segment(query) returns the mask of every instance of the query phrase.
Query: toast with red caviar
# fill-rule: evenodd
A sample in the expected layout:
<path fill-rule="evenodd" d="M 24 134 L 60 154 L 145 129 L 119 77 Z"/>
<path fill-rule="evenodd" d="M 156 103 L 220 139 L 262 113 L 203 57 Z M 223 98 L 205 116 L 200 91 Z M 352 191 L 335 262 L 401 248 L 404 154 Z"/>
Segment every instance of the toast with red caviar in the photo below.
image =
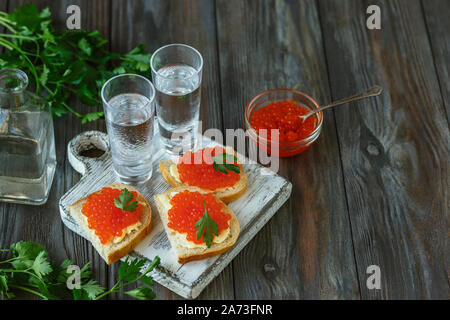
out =
<path fill-rule="evenodd" d="M 194 153 L 189 152 L 175 160 L 160 161 L 159 166 L 161 174 L 171 187 L 186 186 L 198 187 L 202 189 L 213 193 L 217 197 L 225 203 L 229 203 L 241 197 L 246 191 L 248 183 L 248 177 L 241 164 L 234 160 L 234 166 L 228 171 L 226 167 L 220 168 L 217 165 L 213 166 L 211 158 L 207 161 L 203 160 L 208 156 L 205 152 L 205 158 L 200 157 L 196 157 L 196 154 L 204 150 L 213 148 L 204 148 Z M 220 147 L 216 147 L 218 153 L 225 153 L 234 157 L 237 155 L 232 148 L 224 149 Z M 191 162 L 184 161 L 187 156 L 192 158 Z M 195 163 L 196 159 L 201 159 L 201 163 Z M 231 162 L 225 164 L 229 166 Z"/>
<path fill-rule="evenodd" d="M 155 202 L 169 240 L 180 265 L 190 261 L 199 260 L 214 256 L 225 252 L 231 249 L 235 244 L 240 232 L 240 228 L 239 223 L 235 215 L 229 207 L 223 202 L 211 193 L 196 187 L 182 186 L 170 189 L 163 193 L 158 194 L 154 196 Z M 207 228 L 201 229 L 205 226 L 211 226 L 211 220 L 202 225 L 201 222 L 205 217 L 207 213 L 217 226 L 217 235 Z M 210 231 L 210 240 L 208 244 L 207 235 Z M 205 231 L 199 239 L 199 232 Z"/>
<path fill-rule="evenodd" d="M 79 200 L 70 206 L 68 211 L 78 224 L 87 238 L 107 264 L 111 264 L 125 256 L 133 250 L 137 244 L 145 238 L 149 233 L 151 229 L 152 217 L 151 207 L 145 198 L 134 188 L 130 186 L 122 184 L 112 184 L 97 191 Z"/>

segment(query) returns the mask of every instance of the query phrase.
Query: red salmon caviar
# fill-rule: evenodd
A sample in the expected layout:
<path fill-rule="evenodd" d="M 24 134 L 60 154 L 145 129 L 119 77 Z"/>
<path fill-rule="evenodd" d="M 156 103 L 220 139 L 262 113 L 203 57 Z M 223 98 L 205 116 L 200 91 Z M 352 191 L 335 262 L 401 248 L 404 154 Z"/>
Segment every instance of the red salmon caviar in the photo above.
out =
<path fill-rule="evenodd" d="M 304 139 L 310 136 L 312 132 L 316 129 L 317 123 L 316 117 L 312 116 L 307 118 L 304 123 L 298 116 L 307 114 L 310 110 L 303 106 L 298 105 L 292 100 L 283 100 L 285 101 L 273 102 L 254 111 L 250 121 L 252 127 L 261 135 L 264 134 L 258 130 L 267 129 L 267 138 L 270 139 L 270 129 L 279 129 L 279 142 L 291 142 Z"/>
<path fill-rule="evenodd" d="M 231 215 L 222 211 L 225 206 L 223 203 L 217 201 L 215 197 L 211 194 L 203 194 L 199 192 L 191 192 L 186 190 L 178 193 L 171 198 L 170 203 L 172 206 L 168 213 L 169 222 L 168 223 L 168 227 L 180 233 L 186 233 L 186 239 L 197 244 L 203 243 L 203 235 L 198 241 L 197 239 L 196 230 L 194 226 L 197 221 L 203 217 L 205 210 L 203 201 L 204 199 L 208 215 L 218 224 L 219 234 L 228 227 L 228 222 L 231 218 Z"/>
<path fill-rule="evenodd" d="M 134 212 L 124 211 L 114 205 L 114 198 L 118 198 L 118 197 L 122 190 L 105 187 L 98 192 L 90 195 L 82 206 L 81 212 L 87 219 L 89 228 L 94 230 L 99 239 L 102 244 L 107 244 L 116 236 L 122 236 L 123 229 L 135 224 L 138 222 L 142 214 L 142 205 L 139 203 Z M 137 196 L 136 192 L 130 192 L 134 195 L 132 201 L 136 201 Z"/>
<path fill-rule="evenodd" d="M 240 179 L 240 175 L 233 171 L 227 171 L 227 174 L 215 170 L 212 165 L 213 161 L 212 156 L 221 154 L 226 151 L 220 147 L 216 147 L 214 148 L 206 148 L 193 152 L 189 151 L 179 158 L 177 168 L 180 180 L 185 183 L 191 186 L 196 186 L 203 189 L 210 190 L 215 190 L 219 188 L 231 187 Z M 242 170 L 242 168 L 239 164 L 240 169 Z"/>

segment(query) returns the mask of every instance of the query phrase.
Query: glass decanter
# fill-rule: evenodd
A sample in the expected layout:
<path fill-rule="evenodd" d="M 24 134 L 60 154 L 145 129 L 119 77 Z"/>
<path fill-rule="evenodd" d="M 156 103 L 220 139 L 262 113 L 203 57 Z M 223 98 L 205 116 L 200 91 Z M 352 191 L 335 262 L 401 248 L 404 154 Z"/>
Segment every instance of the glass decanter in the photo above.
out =
<path fill-rule="evenodd" d="M 0 71 L 0 201 L 37 205 L 44 204 L 47 200 L 54 175 L 56 166 L 56 160 L 53 123 L 50 108 L 46 100 L 26 90 L 28 83 L 27 75 L 22 70 L 5 68 Z"/>

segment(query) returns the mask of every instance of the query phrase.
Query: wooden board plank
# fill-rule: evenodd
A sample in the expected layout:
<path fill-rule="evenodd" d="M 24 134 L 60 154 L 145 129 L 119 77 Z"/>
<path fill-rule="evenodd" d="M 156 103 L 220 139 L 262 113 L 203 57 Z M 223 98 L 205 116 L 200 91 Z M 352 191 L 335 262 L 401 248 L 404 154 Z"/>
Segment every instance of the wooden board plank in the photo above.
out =
<path fill-rule="evenodd" d="M 233 262 L 236 298 L 253 299 L 278 299 L 359 298 L 359 294 L 353 255 L 349 223 L 333 114 L 326 114 L 321 136 L 309 150 L 297 157 L 281 159 L 279 173 L 293 183 L 293 196 Z M 329 101 L 329 88 L 322 44 L 322 38 L 315 1 L 217 1 L 217 15 L 224 128 L 244 128 L 244 108 L 253 96 L 266 89 L 281 87 L 296 87 L 323 102 Z"/>
<path fill-rule="evenodd" d="M 231 261 L 275 213 L 290 196 L 292 185 L 286 180 L 260 165 L 241 156 L 238 159 L 248 176 L 248 185 L 245 193 L 239 199 L 228 204 L 239 222 L 240 230 L 239 237 L 232 249 L 221 255 L 185 264 L 179 264 L 170 244 L 164 227 L 159 216 L 153 196 L 171 189 L 162 176 L 158 165 L 159 161 L 172 158 L 164 149 L 160 143 L 158 130 L 156 125 L 152 147 L 153 153 L 153 177 L 144 184 L 135 186 L 148 201 L 152 210 L 152 228 L 150 234 L 138 244 L 131 255 L 147 258 L 152 261 L 158 255 L 161 260 L 160 265 L 152 274 L 154 280 L 186 298 L 196 298 L 200 293 Z M 69 160 L 75 169 L 83 174 L 83 178 L 60 199 L 61 218 L 66 226 L 75 232 L 85 237 L 84 232 L 69 213 L 69 208 L 72 204 L 105 186 L 120 182 L 114 171 L 112 164 L 111 153 L 107 152 L 99 159 L 81 157 L 79 153 L 86 145 L 95 144 L 101 141 L 107 151 L 107 135 L 98 131 L 88 131 L 73 139 L 69 144 Z M 213 147 L 220 144 L 200 135 L 198 148 Z"/>
<path fill-rule="evenodd" d="M 222 129 L 221 100 L 218 72 L 218 53 L 216 47 L 216 37 L 214 15 L 214 3 L 208 0 L 188 2 L 184 1 L 112 1 L 112 22 L 111 41 L 113 51 L 125 52 L 140 43 L 146 44 L 148 50 L 152 52 L 164 45 L 171 43 L 185 43 L 198 49 L 203 56 L 204 62 L 202 85 L 202 96 L 200 114 L 200 118 L 203 122 L 203 131 L 209 128 L 217 128 Z M 198 299 L 233 299 L 233 286 L 232 267 L 227 267 L 202 294 Z M 176 299 L 180 297 L 160 285 L 157 289 L 157 297 L 163 299 Z"/>
<path fill-rule="evenodd" d="M 92 263 L 91 267 L 93 271 L 92 277 L 103 285 L 107 285 L 109 269 L 93 250 L 88 242 L 65 228 L 60 219 L 58 205 L 59 198 L 80 179 L 80 175 L 72 169 L 67 160 L 66 149 L 67 141 L 83 130 L 97 129 L 104 130 L 104 122 L 100 121 L 82 126 L 80 121 L 72 115 L 66 115 L 59 119 L 54 119 L 57 167 L 49 199 L 44 206 L 31 206 L 0 203 L 0 226 L 2 233 L 0 245 L 7 248 L 12 243 L 22 240 L 29 240 L 37 242 L 43 245 L 48 249 L 50 258 L 58 262 L 68 258 L 72 259 L 80 266 L 88 262 Z M 66 8 L 72 4 L 79 5 L 81 10 L 81 28 L 88 30 L 100 29 L 102 35 L 108 38 L 109 16 L 109 2 L 105 0 L 97 1 L 84 0 L 80 1 L 65 0 L 61 1 L 35 1 L 39 9 L 49 6 L 52 14 L 52 19 L 59 28 L 65 28 L 65 22 L 67 17 Z M 85 107 L 74 100 L 69 103 L 74 108 L 83 112 L 92 111 L 94 108 Z M 30 1 L 11 1 L 8 10 L 9 12 Z M 18 294 L 19 298 L 24 297 Z M 101 111 L 101 106 L 97 109 Z M 29 298 L 37 298 L 33 296 Z"/>
<path fill-rule="evenodd" d="M 441 92 L 449 124 L 450 122 L 450 86 L 448 85 L 450 82 L 450 38 L 448 34 L 450 27 L 450 19 L 448 18 L 450 13 L 450 2 L 446 0 L 430 0 L 424 1 L 422 0 L 422 6 L 424 10 L 425 20 L 428 32 L 431 48 L 433 55 L 435 70 L 438 76 Z"/>
<path fill-rule="evenodd" d="M 417 299 L 424 298 L 449 299 L 448 272 L 449 263 L 448 252 L 449 147 L 449 132 L 425 26 L 419 1 L 375 1 L 381 8 L 382 23 L 381 30 L 367 30 L 366 25 L 366 9 L 370 2 L 341 1 L 320 1 L 320 16 L 325 36 L 325 46 L 333 97 L 337 99 L 362 90 L 375 83 L 382 85 L 386 92 L 380 97 L 355 103 L 335 110 L 353 237 L 362 298 L 405 299 Z M 366 285 L 367 276 L 366 270 L 369 265 L 378 265 L 381 270 L 381 290 L 369 290 Z"/>

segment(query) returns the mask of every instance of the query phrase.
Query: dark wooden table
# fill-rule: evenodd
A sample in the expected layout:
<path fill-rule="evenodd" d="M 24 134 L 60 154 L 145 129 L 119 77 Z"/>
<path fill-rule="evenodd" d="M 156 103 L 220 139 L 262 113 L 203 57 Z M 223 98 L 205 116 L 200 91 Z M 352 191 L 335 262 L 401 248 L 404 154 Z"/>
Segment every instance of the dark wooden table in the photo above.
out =
<path fill-rule="evenodd" d="M 377 83 L 385 88 L 383 95 L 325 112 L 323 130 L 317 142 L 305 154 L 281 160 L 280 174 L 292 182 L 293 190 L 291 198 L 220 275 L 200 294 L 202 299 L 449 299 L 449 202 L 450 26 L 450 0 L 394 0 L 244 1 L 240 0 L 196 1 L 47 0 L 37 2 L 39 8 L 50 7 L 53 18 L 64 28 L 67 17 L 66 8 L 72 4 L 80 5 L 83 30 L 99 29 L 114 51 L 125 52 L 144 42 L 150 52 L 167 43 L 186 43 L 199 49 L 205 61 L 202 91 L 201 119 L 205 128 L 244 128 L 243 111 L 249 100 L 262 90 L 279 87 L 298 88 L 325 103 L 355 93 Z M 94 278 L 107 287 L 113 285 L 119 264 L 107 266 L 88 242 L 66 228 L 59 218 L 58 199 L 81 178 L 67 162 L 66 143 L 81 131 L 96 129 L 105 131 L 104 120 L 83 125 L 74 117 L 66 116 L 55 121 L 58 166 L 49 201 L 42 207 L 0 203 L 0 247 L 7 247 L 18 240 L 31 240 L 44 244 L 53 260 L 73 259 L 80 265 L 91 260 Z M 381 30 L 368 30 L 366 8 L 373 3 L 381 8 Z M 369 265 L 379 265 L 381 273 L 381 289 L 367 289 L 367 270 Z M 162 299 L 179 299 L 175 294 L 156 283 L 157 298 Z M 2 0 L 0 10 L 11 11 L 27 1 Z M 80 110 L 88 110 L 74 100 L 71 105 Z"/>

